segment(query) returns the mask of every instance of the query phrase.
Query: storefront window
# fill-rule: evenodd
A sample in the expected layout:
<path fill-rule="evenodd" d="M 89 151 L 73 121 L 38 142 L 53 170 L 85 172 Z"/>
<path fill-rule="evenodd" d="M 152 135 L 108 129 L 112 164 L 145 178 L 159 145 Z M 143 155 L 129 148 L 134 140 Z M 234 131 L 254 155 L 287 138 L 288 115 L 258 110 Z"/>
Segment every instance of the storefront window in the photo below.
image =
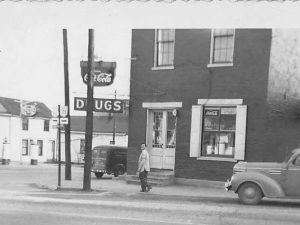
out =
<path fill-rule="evenodd" d="M 212 156 L 233 157 L 234 155 L 235 140 L 236 114 L 236 107 L 204 107 L 204 124 L 203 128 L 202 155 L 205 156 Z"/>

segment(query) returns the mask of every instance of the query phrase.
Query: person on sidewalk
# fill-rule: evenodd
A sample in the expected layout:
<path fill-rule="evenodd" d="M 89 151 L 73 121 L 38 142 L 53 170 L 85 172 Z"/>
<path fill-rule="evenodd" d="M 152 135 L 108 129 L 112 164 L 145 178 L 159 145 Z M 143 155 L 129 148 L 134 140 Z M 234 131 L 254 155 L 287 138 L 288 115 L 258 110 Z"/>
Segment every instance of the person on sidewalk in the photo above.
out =
<path fill-rule="evenodd" d="M 141 192 L 149 192 L 152 187 L 148 184 L 147 179 L 148 173 L 150 170 L 150 164 L 149 155 L 146 149 L 146 145 L 142 143 L 141 148 L 142 151 L 139 157 L 138 164 L 138 168 L 139 176 L 141 183 Z"/>

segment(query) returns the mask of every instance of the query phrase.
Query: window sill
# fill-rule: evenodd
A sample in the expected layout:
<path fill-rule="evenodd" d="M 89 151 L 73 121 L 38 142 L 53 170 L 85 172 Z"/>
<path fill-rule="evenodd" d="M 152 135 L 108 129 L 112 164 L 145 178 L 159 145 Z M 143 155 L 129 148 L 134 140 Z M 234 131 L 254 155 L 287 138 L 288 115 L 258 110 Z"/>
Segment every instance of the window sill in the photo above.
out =
<path fill-rule="evenodd" d="M 208 64 L 207 66 L 208 68 L 219 67 L 232 67 L 233 65 L 233 63 L 218 63 L 220 64 L 214 63 L 216 64 Z"/>
<path fill-rule="evenodd" d="M 237 162 L 237 160 L 233 158 L 229 158 L 215 157 L 198 157 L 197 160 L 213 161 L 220 161 L 233 162 Z"/>
<path fill-rule="evenodd" d="M 150 69 L 155 70 L 173 70 L 174 68 L 174 66 L 160 66 L 158 67 L 153 67 Z"/>

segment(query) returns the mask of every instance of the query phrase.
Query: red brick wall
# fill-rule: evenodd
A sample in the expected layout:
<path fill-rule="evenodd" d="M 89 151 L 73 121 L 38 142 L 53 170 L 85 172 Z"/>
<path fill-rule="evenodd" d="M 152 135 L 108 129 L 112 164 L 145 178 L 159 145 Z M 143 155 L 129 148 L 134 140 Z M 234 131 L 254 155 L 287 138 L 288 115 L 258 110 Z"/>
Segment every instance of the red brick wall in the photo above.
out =
<path fill-rule="evenodd" d="M 182 102 L 183 106 L 179 111 L 177 130 L 175 173 L 176 177 L 201 179 L 224 180 L 231 176 L 233 163 L 217 161 L 204 161 L 189 157 L 189 152 L 191 117 L 191 106 L 197 104 L 197 99 L 219 98 L 224 99 L 243 99 L 248 108 L 246 148 L 247 148 L 246 157 L 247 161 L 256 161 L 261 160 L 265 146 L 265 142 L 262 138 L 266 128 L 266 102 L 271 34 L 271 30 L 248 29 L 244 30 L 237 29 L 235 35 L 234 67 L 208 68 L 210 53 L 211 30 L 207 29 L 182 30 L 176 30 L 174 70 L 152 70 L 154 55 L 154 42 L 155 34 L 154 30 L 133 30 L 132 37 L 132 57 L 136 57 L 131 66 L 130 102 L 129 137 L 129 145 L 131 149 L 128 153 L 128 173 L 136 173 L 138 148 L 140 142 L 145 142 L 146 132 L 146 109 L 142 109 L 142 102 L 170 101 Z"/>

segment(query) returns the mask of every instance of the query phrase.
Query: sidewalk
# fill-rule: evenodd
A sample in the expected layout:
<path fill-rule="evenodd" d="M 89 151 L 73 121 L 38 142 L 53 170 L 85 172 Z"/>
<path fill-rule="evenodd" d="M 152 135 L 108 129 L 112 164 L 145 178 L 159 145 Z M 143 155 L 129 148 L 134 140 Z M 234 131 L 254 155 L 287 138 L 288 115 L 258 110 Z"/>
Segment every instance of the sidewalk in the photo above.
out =
<path fill-rule="evenodd" d="M 219 198 L 236 197 L 235 193 L 230 192 L 226 192 L 224 186 L 224 182 L 216 181 L 199 180 L 185 179 L 178 179 L 176 184 L 168 186 L 160 187 L 153 186 L 150 192 L 146 193 L 140 193 L 140 186 L 133 184 L 127 184 L 125 179 L 125 175 L 116 178 L 111 175 L 105 175 L 101 178 L 97 179 L 92 172 L 91 177 L 91 189 L 97 193 L 97 191 L 128 195 L 142 194 L 161 195 L 166 196 L 207 197 L 217 197 Z M 83 173 L 82 176 L 73 176 L 71 181 L 65 180 L 62 174 L 61 185 L 60 190 L 78 190 L 78 191 L 83 189 Z M 43 183 L 39 182 L 40 183 L 36 184 L 42 188 L 53 190 L 58 190 L 57 184 L 57 180 L 48 180 Z M 75 170 L 73 165 L 73 171 Z"/>
<path fill-rule="evenodd" d="M 104 175 L 101 179 L 97 179 L 92 172 L 91 174 L 91 189 L 95 192 L 91 192 L 91 194 L 104 193 L 102 192 L 111 193 L 115 193 L 119 195 L 146 195 L 148 194 L 160 196 L 195 197 L 201 197 L 206 198 L 210 197 L 221 198 L 236 197 L 236 194 L 232 192 L 226 192 L 224 187 L 225 177 L 224 182 L 218 181 L 213 181 L 189 179 L 176 179 L 177 184 L 161 187 L 153 187 L 149 193 L 140 193 L 140 186 L 133 184 L 127 184 L 125 180 L 125 175 L 116 178 L 111 175 Z M 7 168 L 8 172 L 11 169 L 10 173 L 14 173 L 18 172 L 19 176 L 26 176 L 26 174 L 34 174 L 34 176 L 30 175 L 30 179 L 23 178 L 26 182 L 31 184 L 37 188 L 54 191 L 58 189 L 58 165 L 56 164 L 39 163 L 38 165 L 31 165 L 27 163 L 19 164 L 21 163 L 12 163 L 9 165 L 1 165 L 0 170 Z M 72 164 L 72 180 L 65 180 L 64 173 L 64 165 L 61 166 L 61 185 L 59 189 L 63 191 L 82 191 L 83 187 L 83 174 L 84 170 L 82 165 L 78 165 Z M 24 175 L 19 174 L 21 170 Z"/>

